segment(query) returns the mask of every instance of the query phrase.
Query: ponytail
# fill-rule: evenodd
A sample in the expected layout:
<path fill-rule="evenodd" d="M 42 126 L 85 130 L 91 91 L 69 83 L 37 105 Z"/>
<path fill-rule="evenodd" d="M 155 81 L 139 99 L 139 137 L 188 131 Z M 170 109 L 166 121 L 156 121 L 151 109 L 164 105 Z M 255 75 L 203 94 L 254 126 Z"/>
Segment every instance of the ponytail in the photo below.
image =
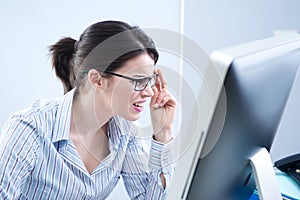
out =
<path fill-rule="evenodd" d="M 75 48 L 74 46 L 76 42 L 77 41 L 69 37 L 61 38 L 58 42 L 48 48 L 52 56 L 52 66 L 55 71 L 56 75 L 60 80 L 63 84 L 64 88 L 64 93 L 66 93 L 71 90 L 73 89 L 74 85 L 75 76 L 74 71 L 73 56 Z"/>

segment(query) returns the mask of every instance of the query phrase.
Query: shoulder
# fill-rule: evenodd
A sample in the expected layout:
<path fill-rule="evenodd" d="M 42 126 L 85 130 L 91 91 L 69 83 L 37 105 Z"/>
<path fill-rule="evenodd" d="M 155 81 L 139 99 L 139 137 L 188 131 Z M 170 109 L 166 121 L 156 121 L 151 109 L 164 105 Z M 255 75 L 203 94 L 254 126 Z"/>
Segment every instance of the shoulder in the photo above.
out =
<path fill-rule="evenodd" d="M 61 97 L 57 97 L 57 98 L 42 100 L 37 100 L 32 103 L 29 107 L 20 111 L 14 114 L 19 114 L 22 116 L 27 117 L 35 115 L 41 115 L 48 112 L 53 112 L 57 111 L 57 109 L 60 103 L 62 98 Z"/>
<path fill-rule="evenodd" d="M 26 133 L 26 131 L 30 131 L 38 129 L 43 123 L 41 122 L 45 122 L 45 118 L 51 118 L 55 117 L 55 114 L 60 101 L 60 98 L 52 98 L 54 99 L 44 100 L 37 100 L 33 102 L 30 106 L 26 108 L 16 112 L 11 115 L 4 125 L 2 129 L 1 134 L 7 134 L 15 132 L 22 133 Z"/>

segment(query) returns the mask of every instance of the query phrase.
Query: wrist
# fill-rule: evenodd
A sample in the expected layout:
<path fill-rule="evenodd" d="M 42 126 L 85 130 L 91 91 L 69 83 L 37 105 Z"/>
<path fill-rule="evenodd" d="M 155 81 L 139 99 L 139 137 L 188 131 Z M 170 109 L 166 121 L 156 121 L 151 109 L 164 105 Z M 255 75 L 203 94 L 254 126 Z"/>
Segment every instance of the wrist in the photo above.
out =
<path fill-rule="evenodd" d="M 153 139 L 161 143 L 166 144 L 170 142 L 173 138 L 172 130 L 171 128 L 169 129 L 164 129 L 160 131 L 155 132 L 153 136 Z"/>

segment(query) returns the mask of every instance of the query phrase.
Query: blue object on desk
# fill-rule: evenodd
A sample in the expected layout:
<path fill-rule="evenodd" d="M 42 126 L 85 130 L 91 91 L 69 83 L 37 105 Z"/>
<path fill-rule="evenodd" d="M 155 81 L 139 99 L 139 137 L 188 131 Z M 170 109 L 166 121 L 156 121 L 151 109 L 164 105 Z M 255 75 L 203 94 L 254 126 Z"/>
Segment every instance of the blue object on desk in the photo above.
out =
<path fill-rule="evenodd" d="M 252 195 L 249 200 L 259 200 L 259 197 L 257 192 L 256 189 Z"/>
<path fill-rule="evenodd" d="M 276 178 L 278 182 L 278 184 L 280 188 L 281 193 L 284 198 L 282 199 L 291 200 L 300 200 L 300 185 L 293 179 L 287 174 L 284 172 L 282 172 L 277 169 L 275 169 Z M 258 192 L 255 190 L 253 194 L 250 198 L 249 200 L 259 200 Z"/>
<path fill-rule="evenodd" d="M 281 192 L 283 196 L 289 199 L 295 200 L 299 200 L 300 198 L 300 185 L 293 179 L 287 174 L 278 170 L 275 170 L 276 178 L 278 182 Z"/>

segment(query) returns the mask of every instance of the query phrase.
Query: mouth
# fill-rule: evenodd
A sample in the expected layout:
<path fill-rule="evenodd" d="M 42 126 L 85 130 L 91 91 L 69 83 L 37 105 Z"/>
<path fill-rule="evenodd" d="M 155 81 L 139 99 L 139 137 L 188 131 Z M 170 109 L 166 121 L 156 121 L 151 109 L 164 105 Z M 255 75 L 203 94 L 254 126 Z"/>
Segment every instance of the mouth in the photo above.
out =
<path fill-rule="evenodd" d="M 134 109 L 138 112 L 142 112 L 144 105 L 145 101 L 141 101 L 133 103 L 133 105 Z"/>

